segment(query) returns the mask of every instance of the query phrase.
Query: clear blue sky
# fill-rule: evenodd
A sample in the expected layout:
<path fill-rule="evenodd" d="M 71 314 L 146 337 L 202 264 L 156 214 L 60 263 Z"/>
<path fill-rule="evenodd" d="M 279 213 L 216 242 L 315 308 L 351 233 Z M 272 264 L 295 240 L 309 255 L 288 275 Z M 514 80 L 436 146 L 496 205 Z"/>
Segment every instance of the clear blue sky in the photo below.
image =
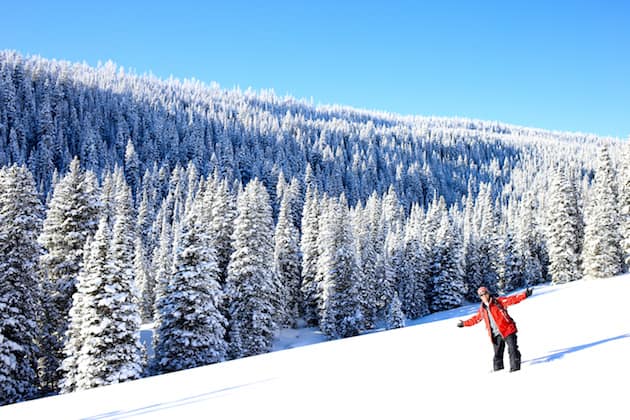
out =
<path fill-rule="evenodd" d="M 151 72 L 159 77 L 195 78 L 204 82 L 216 81 L 224 88 L 273 89 L 277 94 L 312 99 L 315 104 L 336 104 L 406 114 L 471 117 L 550 129 L 587 132 L 622 137 L 630 136 L 630 2 L 605 0 L 581 1 L 547 0 L 459 1 L 447 0 L 421 1 L 345 1 L 341 0 L 245 1 L 240 0 L 178 1 L 58 1 L 0 0 L 0 48 L 51 58 L 95 64 L 109 60 L 141 74 Z"/>

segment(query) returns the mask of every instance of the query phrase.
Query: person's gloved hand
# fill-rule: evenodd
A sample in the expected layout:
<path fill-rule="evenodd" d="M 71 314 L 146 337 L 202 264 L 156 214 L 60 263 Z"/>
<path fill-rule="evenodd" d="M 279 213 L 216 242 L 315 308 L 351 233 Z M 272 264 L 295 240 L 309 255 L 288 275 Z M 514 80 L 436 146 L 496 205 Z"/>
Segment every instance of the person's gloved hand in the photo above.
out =
<path fill-rule="evenodd" d="M 525 293 L 526 295 L 526 297 L 530 297 L 532 295 L 533 291 L 533 289 L 531 288 L 527 288 Z"/>
<path fill-rule="evenodd" d="M 461 328 L 464 327 L 463 321 L 461 320 L 459 320 L 458 324 L 457 322 L 457 327 Z"/>

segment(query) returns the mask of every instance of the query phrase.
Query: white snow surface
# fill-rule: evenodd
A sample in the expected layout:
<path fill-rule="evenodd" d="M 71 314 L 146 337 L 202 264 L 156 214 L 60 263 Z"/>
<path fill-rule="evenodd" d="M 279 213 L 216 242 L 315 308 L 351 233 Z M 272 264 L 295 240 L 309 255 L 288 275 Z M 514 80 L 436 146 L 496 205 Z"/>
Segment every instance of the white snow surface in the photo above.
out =
<path fill-rule="evenodd" d="M 533 296 L 508 309 L 519 327 L 518 340 L 524 363 L 520 372 L 492 372 L 492 346 L 482 323 L 466 328 L 456 328 L 457 321 L 473 314 L 479 306 L 475 303 L 413 321 L 406 328 L 371 333 L 348 339 L 328 341 L 315 329 L 283 330 L 277 339 L 272 353 L 105 387 L 0 407 L 0 419 L 304 419 L 417 419 L 489 418 L 532 419 L 629 419 L 628 380 L 630 376 L 630 274 L 607 279 L 583 280 L 560 286 L 545 285 L 535 288 Z M 509 366 L 506 350 L 505 363 Z"/>

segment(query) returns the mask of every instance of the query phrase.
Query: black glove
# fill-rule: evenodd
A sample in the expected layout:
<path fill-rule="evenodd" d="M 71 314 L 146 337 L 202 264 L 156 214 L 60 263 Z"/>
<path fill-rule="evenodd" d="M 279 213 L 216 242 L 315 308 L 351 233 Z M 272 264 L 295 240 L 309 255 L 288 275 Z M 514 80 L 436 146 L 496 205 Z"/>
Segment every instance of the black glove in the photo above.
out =
<path fill-rule="evenodd" d="M 457 323 L 457 327 L 461 328 L 464 327 L 464 324 L 462 320 L 461 320 Z"/>
<path fill-rule="evenodd" d="M 533 291 L 533 289 L 531 288 L 527 288 L 525 292 L 526 296 L 526 297 L 530 297 L 532 295 Z"/>

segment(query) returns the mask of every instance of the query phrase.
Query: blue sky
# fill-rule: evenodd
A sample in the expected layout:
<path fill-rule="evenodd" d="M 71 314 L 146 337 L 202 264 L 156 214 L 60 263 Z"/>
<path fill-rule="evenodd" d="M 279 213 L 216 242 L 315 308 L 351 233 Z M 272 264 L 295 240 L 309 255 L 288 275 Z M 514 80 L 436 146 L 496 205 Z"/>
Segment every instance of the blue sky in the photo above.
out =
<path fill-rule="evenodd" d="M 18 1 L 1 0 L 0 48 L 56 59 L 83 62 L 93 65 L 110 60 L 139 74 L 151 72 L 159 77 L 195 78 L 208 83 L 214 81 L 227 88 L 273 89 L 277 94 L 312 99 L 315 104 L 336 104 L 406 114 L 468 117 L 557 130 L 578 131 L 628 138 L 630 129 L 630 3 L 622 0 L 566 1 L 562 0 L 454 1 L 345 1 L 341 0 L 291 1 L 185 1 Z"/>

